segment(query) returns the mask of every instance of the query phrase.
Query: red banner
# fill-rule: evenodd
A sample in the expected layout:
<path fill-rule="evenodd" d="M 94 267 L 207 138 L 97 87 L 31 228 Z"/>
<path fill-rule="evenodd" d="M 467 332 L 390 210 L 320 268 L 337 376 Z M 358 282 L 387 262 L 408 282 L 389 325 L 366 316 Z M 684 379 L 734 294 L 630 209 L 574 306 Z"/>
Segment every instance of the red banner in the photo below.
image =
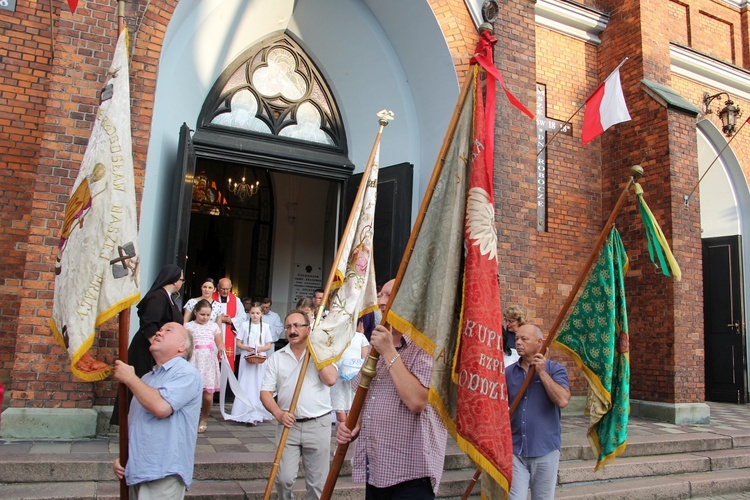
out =
<path fill-rule="evenodd" d="M 497 281 L 498 264 L 497 255 L 497 240 L 490 172 L 493 159 L 492 150 L 486 147 L 493 130 L 486 128 L 484 104 L 481 87 L 478 81 L 475 89 L 474 136 L 465 225 L 465 245 L 466 251 L 459 351 L 453 376 L 458 386 L 456 421 L 458 435 L 481 453 L 479 464 L 504 490 L 508 490 L 512 472 L 512 446 L 505 381 L 500 293 Z"/>

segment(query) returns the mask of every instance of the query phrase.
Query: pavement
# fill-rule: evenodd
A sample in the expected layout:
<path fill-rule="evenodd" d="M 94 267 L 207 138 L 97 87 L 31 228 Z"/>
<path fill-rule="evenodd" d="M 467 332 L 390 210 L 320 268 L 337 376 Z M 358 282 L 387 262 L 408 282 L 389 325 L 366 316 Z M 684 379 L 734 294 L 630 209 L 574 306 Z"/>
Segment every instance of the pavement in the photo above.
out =
<path fill-rule="evenodd" d="M 228 453 L 247 452 L 272 458 L 276 448 L 274 443 L 276 424 L 272 421 L 253 426 L 223 420 L 217 405 L 214 405 L 209 419 L 207 432 L 199 435 L 195 453 Z M 710 424 L 678 425 L 631 416 L 628 427 L 628 438 L 698 433 L 731 434 L 750 435 L 750 405 L 742 405 L 709 402 L 710 409 Z M 60 441 L 0 440 L 0 454 L 12 453 L 19 454 L 40 454 L 83 455 L 93 453 L 109 453 L 115 456 L 119 453 L 119 435 L 115 433 L 87 440 Z M 562 424 L 562 438 L 563 446 L 580 444 L 587 441 L 586 434 L 589 419 L 581 414 L 564 414 Z M 335 426 L 331 424 L 333 451 L 336 445 L 334 440 Z"/>
<path fill-rule="evenodd" d="M 229 461 L 239 453 L 248 453 L 248 460 L 271 462 L 276 451 L 275 440 L 276 423 L 268 422 L 253 426 L 223 420 L 216 404 L 208 421 L 208 431 L 199 435 L 196 450 L 204 462 L 220 464 L 225 457 Z M 710 425 L 677 425 L 631 416 L 628 427 L 628 435 L 635 449 L 645 443 L 669 440 L 670 435 L 680 439 L 691 439 L 691 433 L 696 438 L 712 434 L 717 436 L 750 437 L 750 405 L 739 405 L 724 403 L 708 403 L 711 409 Z M 83 460 L 102 463 L 102 475 L 100 481 L 109 476 L 109 465 L 101 462 L 114 460 L 119 451 L 119 435 L 115 433 L 91 439 L 70 441 L 52 441 L 0 440 L 0 457 L 14 455 L 17 460 L 35 462 L 49 460 L 49 455 L 60 455 L 60 462 Z M 588 447 L 586 435 L 588 418 L 581 414 L 565 413 L 562 418 L 563 448 L 572 448 Z M 743 492 L 711 497 L 719 500 L 750 500 L 750 493 Z M 450 442 L 447 453 L 458 453 L 455 443 Z M 336 426 L 331 425 L 332 437 Z M 25 460 L 17 455 L 27 455 Z M 39 455 L 39 459 L 34 459 L 34 455 Z"/>

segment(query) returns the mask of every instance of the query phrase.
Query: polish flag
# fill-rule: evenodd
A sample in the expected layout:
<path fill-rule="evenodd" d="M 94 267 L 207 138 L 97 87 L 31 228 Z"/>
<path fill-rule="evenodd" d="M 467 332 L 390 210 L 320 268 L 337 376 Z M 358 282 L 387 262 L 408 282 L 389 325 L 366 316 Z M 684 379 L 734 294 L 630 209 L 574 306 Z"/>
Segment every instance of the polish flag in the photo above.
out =
<path fill-rule="evenodd" d="M 596 90 L 587 100 L 582 131 L 582 145 L 585 145 L 613 125 L 631 120 L 626 104 L 621 84 L 619 66 Z"/>

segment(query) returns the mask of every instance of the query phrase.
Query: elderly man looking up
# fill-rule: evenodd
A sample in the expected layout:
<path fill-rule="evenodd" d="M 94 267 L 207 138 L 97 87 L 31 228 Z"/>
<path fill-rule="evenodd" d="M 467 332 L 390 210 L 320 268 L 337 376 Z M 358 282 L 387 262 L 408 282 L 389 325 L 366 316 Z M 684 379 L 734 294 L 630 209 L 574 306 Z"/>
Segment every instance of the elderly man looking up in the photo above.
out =
<path fill-rule="evenodd" d="M 192 480 L 197 431 L 202 395 L 202 381 L 199 371 L 187 361 L 192 356 L 193 347 L 192 338 L 182 325 L 172 322 L 164 325 L 155 334 L 149 349 L 156 363 L 153 369 L 141 378 L 136 375 L 133 367 L 119 360 L 115 361 L 114 378 L 128 387 L 133 394 L 128 418 L 129 426 L 129 459 L 124 469 L 118 459 L 113 462 L 113 471 L 118 479 L 125 477 L 131 498 L 159 498 L 170 499 L 183 498 Z"/>
<path fill-rule="evenodd" d="M 513 443 L 513 472 L 509 499 L 514 500 L 525 500 L 530 487 L 532 500 L 554 499 L 561 446 L 561 409 L 569 404 L 570 396 L 567 370 L 563 365 L 547 359 L 542 351 L 544 335 L 538 326 L 530 323 L 522 326 L 516 331 L 516 348 L 520 358 L 518 362 L 507 367 L 505 372 L 509 401 L 514 401 L 532 365 L 536 368 L 533 378 L 511 418 L 511 428 Z"/>

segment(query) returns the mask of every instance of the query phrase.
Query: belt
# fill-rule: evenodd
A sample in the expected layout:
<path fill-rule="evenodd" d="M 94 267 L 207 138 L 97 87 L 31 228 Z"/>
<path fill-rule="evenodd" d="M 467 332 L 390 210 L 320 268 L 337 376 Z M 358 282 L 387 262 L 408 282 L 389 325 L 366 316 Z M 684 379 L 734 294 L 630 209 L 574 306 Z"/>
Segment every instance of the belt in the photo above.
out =
<path fill-rule="evenodd" d="M 308 417 L 296 418 L 296 422 L 299 423 L 305 422 L 313 420 L 316 420 L 323 417 L 327 415 L 329 415 L 330 412 L 314 417 Z"/>

